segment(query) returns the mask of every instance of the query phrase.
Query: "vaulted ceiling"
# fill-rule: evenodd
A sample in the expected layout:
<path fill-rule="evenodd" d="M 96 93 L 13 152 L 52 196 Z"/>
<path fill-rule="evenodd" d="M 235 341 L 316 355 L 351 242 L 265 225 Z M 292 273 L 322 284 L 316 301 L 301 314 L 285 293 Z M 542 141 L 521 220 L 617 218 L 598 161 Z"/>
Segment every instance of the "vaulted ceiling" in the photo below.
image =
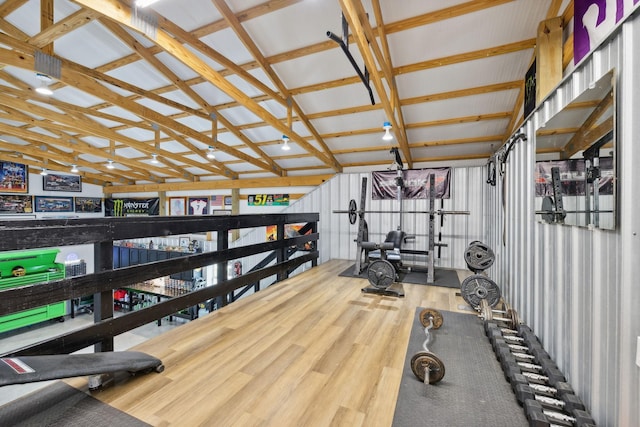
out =
<path fill-rule="evenodd" d="M 334 173 L 365 168 L 383 169 L 392 163 L 391 148 L 397 147 L 406 168 L 463 161 L 481 164 L 507 139 L 522 120 L 523 79 L 533 57 L 539 22 L 561 14 L 567 23 L 573 17 L 570 0 L 441 0 L 160 0 L 146 8 L 136 7 L 131 0 L 0 0 L 0 155 L 0 159 L 63 172 L 76 164 L 85 181 L 110 187 L 108 192 L 190 188 L 197 183 L 215 188 L 257 186 L 257 182 L 287 185 L 314 185 Z M 392 126 L 393 141 L 382 141 L 384 121 Z M 45 85 L 54 92 L 48 96 L 35 91 Z M 283 151 L 282 135 L 288 136 L 290 151 Z"/>

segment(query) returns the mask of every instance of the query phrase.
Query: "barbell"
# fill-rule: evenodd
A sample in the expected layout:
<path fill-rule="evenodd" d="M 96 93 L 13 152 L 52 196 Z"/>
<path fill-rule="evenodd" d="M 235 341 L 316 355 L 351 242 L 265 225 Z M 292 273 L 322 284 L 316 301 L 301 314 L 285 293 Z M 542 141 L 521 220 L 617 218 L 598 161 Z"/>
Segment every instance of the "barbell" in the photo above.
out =
<path fill-rule="evenodd" d="M 366 213 L 372 214 L 393 213 L 400 213 L 396 211 L 382 210 L 358 210 L 356 201 L 352 198 L 349 202 L 349 210 L 334 210 L 333 213 L 347 213 L 349 216 L 349 220 L 350 224 L 355 224 L 358 215 L 363 215 Z M 419 210 L 417 211 L 402 211 L 402 213 L 417 214 L 446 215 L 470 215 L 470 211 L 460 211 L 438 210 Z"/>
<path fill-rule="evenodd" d="M 445 376 L 445 366 L 441 359 L 433 353 L 429 351 L 428 346 L 431 340 L 431 329 L 437 329 L 442 326 L 443 320 L 441 313 L 434 309 L 428 308 L 422 310 L 419 316 L 421 324 L 423 325 L 426 338 L 423 344 L 423 351 L 420 351 L 413 356 L 410 362 L 412 371 L 416 377 L 426 384 L 434 384 L 440 381 Z"/>

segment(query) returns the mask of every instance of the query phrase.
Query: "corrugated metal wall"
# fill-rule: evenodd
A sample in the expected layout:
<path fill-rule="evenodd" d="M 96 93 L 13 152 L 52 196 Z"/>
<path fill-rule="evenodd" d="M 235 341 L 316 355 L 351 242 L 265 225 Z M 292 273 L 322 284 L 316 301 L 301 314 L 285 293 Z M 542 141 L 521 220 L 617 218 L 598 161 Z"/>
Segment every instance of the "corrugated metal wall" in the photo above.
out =
<path fill-rule="evenodd" d="M 346 259 L 355 260 L 357 252 L 355 241 L 359 224 L 350 225 L 347 214 L 332 213 L 336 210 L 348 210 L 349 200 L 354 199 L 360 208 L 362 178 L 367 177 L 367 185 L 365 210 L 382 210 L 390 213 L 365 214 L 369 232 L 369 241 L 383 242 L 388 232 L 397 228 L 400 223 L 398 200 L 371 200 L 371 173 L 339 174 L 305 196 L 288 208 L 285 212 L 320 212 L 320 263 L 332 259 Z M 442 207 L 439 200 L 436 200 L 436 209 L 455 211 L 469 211 L 470 215 L 446 215 L 441 225 L 440 215 L 435 218 L 435 240 L 442 233 L 442 242 L 449 246 L 441 248 L 440 259 L 436 258 L 436 266 L 448 268 L 467 268 L 464 259 L 464 250 L 470 241 L 475 240 L 488 241 L 487 218 L 489 211 L 487 205 L 489 198 L 486 171 L 486 167 L 468 167 L 464 168 L 452 168 L 451 199 L 444 199 Z M 411 214 L 409 211 L 428 211 L 428 200 L 404 200 L 403 205 L 403 229 L 407 234 L 416 235 L 415 243 L 407 243 L 404 247 L 411 249 L 426 250 L 428 245 L 428 214 Z M 406 256 L 407 263 L 425 266 L 427 261 L 422 257 L 411 258 Z"/>
<path fill-rule="evenodd" d="M 492 216 L 505 225 L 504 243 L 500 226 L 490 233 L 490 242 L 497 254 L 495 277 L 507 298 L 536 333 L 579 395 L 588 406 L 599 426 L 640 426 L 640 386 L 639 367 L 635 364 L 637 338 L 640 334 L 640 286 L 635 282 L 640 275 L 640 222 L 637 218 L 640 201 L 639 169 L 640 161 L 640 43 L 640 19 L 637 15 L 624 24 L 590 57 L 581 64 L 568 76 L 522 128 L 528 141 L 517 143 L 508 158 L 505 176 L 499 179 L 490 196 Z M 548 120 L 596 80 L 614 68 L 616 75 L 617 130 L 618 223 L 615 231 L 597 230 L 538 222 L 535 216 L 533 170 L 535 147 L 535 130 L 538 122 Z M 506 210 L 503 212 L 503 190 Z"/>

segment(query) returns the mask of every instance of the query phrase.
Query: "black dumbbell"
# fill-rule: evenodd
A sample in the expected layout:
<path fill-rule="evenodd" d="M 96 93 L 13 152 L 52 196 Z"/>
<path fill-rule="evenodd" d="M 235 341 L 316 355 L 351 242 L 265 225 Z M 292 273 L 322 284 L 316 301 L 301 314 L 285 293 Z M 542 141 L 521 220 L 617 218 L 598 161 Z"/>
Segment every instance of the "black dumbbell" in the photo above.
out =
<path fill-rule="evenodd" d="M 583 427 L 595 426 L 595 422 L 588 412 L 581 410 L 573 410 L 570 415 L 544 409 L 540 402 L 531 399 L 527 399 L 524 404 L 525 412 L 530 427 L 545 427 L 553 425 L 557 425 L 558 422 L 568 426 Z"/>
<path fill-rule="evenodd" d="M 522 374 L 531 380 L 531 382 L 553 386 L 560 382 L 567 382 L 561 371 L 556 367 L 554 362 L 550 360 L 543 361 L 542 365 L 528 363 L 522 362 L 518 362 L 514 359 L 505 358 L 501 363 L 504 371 L 505 377 L 508 381 L 514 374 Z"/>
<path fill-rule="evenodd" d="M 520 384 L 516 386 L 515 393 L 518 403 L 523 405 L 526 400 L 529 399 L 535 400 L 541 403 L 543 407 L 560 410 L 570 414 L 575 410 L 585 410 L 584 404 L 582 403 L 581 399 L 574 394 L 565 393 L 558 398 L 546 396 L 536 393 L 536 389 L 530 385 Z"/>

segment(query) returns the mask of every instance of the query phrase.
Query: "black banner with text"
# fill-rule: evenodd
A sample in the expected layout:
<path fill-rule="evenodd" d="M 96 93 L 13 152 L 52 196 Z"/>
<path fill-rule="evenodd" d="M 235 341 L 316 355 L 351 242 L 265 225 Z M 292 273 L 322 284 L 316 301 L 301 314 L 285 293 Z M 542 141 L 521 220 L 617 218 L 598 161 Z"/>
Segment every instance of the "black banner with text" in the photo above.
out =
<path fill-rule="evenodd" d="M 435 174 L 435 198 L 450 198 L 450 168 L 431 168 L 429 169 L 418 169 L 402 170 L 402 177 L 404 186 L 402 199 L 429 199 L 429 175 Z M 379 172 L 372 172 L 372 200 L 397 199 L 397 171 L 381 171 Z"/>
<path fill-rule="evenodd" d="M 123 217 L 124 216 L 155 216 L 159 215 L 159 198 L 139 198 L 109 198 L 105 200 L 105 216 Z"/>

